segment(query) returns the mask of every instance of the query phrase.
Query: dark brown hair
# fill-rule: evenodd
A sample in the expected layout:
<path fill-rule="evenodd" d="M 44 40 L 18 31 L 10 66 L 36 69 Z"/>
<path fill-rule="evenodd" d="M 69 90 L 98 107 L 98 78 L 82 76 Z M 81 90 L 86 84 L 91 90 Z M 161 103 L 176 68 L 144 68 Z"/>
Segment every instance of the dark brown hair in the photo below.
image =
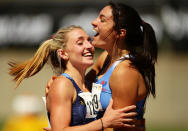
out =
<path fill-rule="evenodd" d="M 153 29 L 151 25 L 143 21 L 136 10 L 133 8 L 125 4 L 121 3 L 109 2 L 109 4 L 111 7 L 115 25 L 114 24 L 114 29 L 119 33 L 120 33 L 120 29 L 124 29 L 126 30 L 125 43 L 126 51 L 127 49 L 130 53 L 131 58 L 129 58 L 132 63 L 133 66 L 139 70 L 143 77 L 144 78 L 148 94 L 149 96 L 150 92 L 155 98 L 155 64 L 157 60 L 158 50 L 157 43 L 154 30 Z"/>

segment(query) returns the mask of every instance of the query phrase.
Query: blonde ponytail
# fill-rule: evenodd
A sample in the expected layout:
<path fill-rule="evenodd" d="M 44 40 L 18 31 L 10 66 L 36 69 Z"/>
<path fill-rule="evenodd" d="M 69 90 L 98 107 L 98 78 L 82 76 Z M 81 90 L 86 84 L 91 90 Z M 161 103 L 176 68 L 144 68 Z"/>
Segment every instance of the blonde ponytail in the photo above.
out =
<path fill-rule="evenodd" d="M 16 87 L 18 87 L 20 83 L 21 83 L 23 79 L 30 77 L 34 75 L 42 69 L 42 68 L 46 63 L 48 59 L 50 52 L 50 44 L 52 40 L 48 40 L 44 42 L 40 47 L 32 58 L 22 63 L 9 62 L 8 64 L 10 65 L 9 74 L 13 76 L 14 76 L 14 80 L 16 81 Z"/>

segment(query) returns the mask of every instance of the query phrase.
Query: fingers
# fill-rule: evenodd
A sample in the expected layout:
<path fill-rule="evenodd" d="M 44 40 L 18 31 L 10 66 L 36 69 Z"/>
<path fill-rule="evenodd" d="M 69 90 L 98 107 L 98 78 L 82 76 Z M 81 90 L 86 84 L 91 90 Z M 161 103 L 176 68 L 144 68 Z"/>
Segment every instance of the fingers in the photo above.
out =
<path fill-rule="evenodd" d="M 137 113 L 135 112 L 131 112 L 129 113 L 123 113 L 123 119 L 120 121 L 123 123 L 123 127 L 132 128 L 136 127 L 135 126 L 135 123 L 136 119 L 134 119 L 137 115 Z"/>
<path fill-rule="evenodd" d="M 46 131 L 51 131 L 51 128 L 46 127 L 44 128 L 42 129 Z"/>
<path fill-rule="evenodd" d="M 49 80 L 48 80 L 47 84 L 47 88 L 50 88 L 53 82 L 57 77 L 58 76 L 51 76 L 53 77 Z"/>
<path fill-rule="evenodd" d="M 133 118 L 137 116 L 137 112 L 135 112 L 136 106 L 134 105 L 130 105 L 132 106 L 129 106 L 119 109 L 120 112 L 123 112 L 122 116 L 124 117 L 122 118 Z"/>
<path fill-rule="evenodd" d="M 117 127 L 116 125 L 116 128 L 119 127 L 134 128 L 136 125 L 135 124 L 135 120 L 133 119 L 121 119 L 121 121 Z"/>
<path fill-rule="evenodd" d="M 134 128 L 136 126 L 133 124 L 123 124 L 124 127 L 130 128 Z"/>
<path fill-rule="evenodd" d="M 137 112 L 132 112 L 128 113 L 123 113 L 123 118 L 133 118 L 137 116 Z"/>
<path fill-rule="evenodd" d="M 45 95 L 47 98 L 49 90 L 49 86 L 47 85 L 45 89 Z"/>
<path fill-rule="evenodd" d="M 52 75 L 52 80 L 54 80 L 58 77 L 55 75 L 53 77 Z"/>
<path fill-rule="evenodd" d="M 123 119 L 122 122 L 125 123 L 135 123 L 135 120 L 130 118 L 126 118 L 128 119 Z"/>
<path fill-rule="evenodd" d="M 124 119 L 122 120 L 123 124 L 124 127 L 133 128 L 135 127 L 135 119 Z"/>
<path fill-rule="evenodd" d="M 48 81 L 46 88 L 45 89 L 45 95 L 47 98 L 49 90 L 50 86 Z"/>
<path fill-rule="evenodd" d="M 136 107 L 135 105 L 130 105 L 132 106 L 127 106 L 118 110 L 122 111 L 120 112 L 128 112 L 133 111 L 137 108 Z"/>
<path fill-rule="evenodd" d="M 48 81 L 45 89 L 45 94 L 47 98 L 48 94 L 48 93 L 51 86 L 53 82 L 57 77 L 58 76 L 53 75 L 55 76 L 51 76 L 53 77 Z"/>

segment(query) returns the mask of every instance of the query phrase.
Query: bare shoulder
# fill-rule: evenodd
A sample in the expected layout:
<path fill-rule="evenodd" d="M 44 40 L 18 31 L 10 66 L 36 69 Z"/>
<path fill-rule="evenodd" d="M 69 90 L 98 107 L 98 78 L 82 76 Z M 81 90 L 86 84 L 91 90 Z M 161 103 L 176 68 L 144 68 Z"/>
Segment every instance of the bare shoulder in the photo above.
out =
<path fill-rule="evenodd" d="M 125 60 L 126 61 L 123 61 L 117 65 L 117 66 L 112 73 L 111 77 L 110 78 L 110 85 L 113 92 L 118 92 L 119 95 L 120 91 L 122 93 L 124 92 L 129 93 L 127 92 L 131 93 L 134 93 L 134 97 L 136 94 L 138 89 L 139 83 L 139 74 L 138 70 L 131 66 L 129 61 Z"/>
<path fill-rule="evenodd" d="M 131 79 L 136 82 L 138 82 L 138 84 L 144 84 L 144 80 L 142 75 L 139 71 L 139 70 L 132 66 L 130 62 L 131 61 L 126 60 L 128 61 L 124 61 L 119 64 L 115 69 L 113 73 L 114 76 L 116 77 L 123 78 L 131 80 Z"/>
<path fill-rule="evenodd" d="M 130 97 L 125 99 L 128 99 L 132 97 L 132 100 L 138 100 L 143 99 L 146 95 L 146 89 L 144 80 L 141 74 L 136 68 L 131 65 L 130 61 L 125 60 L 118 64 L 116 68 L 114 70 L 110 78 L 110 82 L 112 90 L 117 93 L 118 96 L 121 92 L 122 94 L 122 95 L 127 93 L 127 97 L 128 96 Z"/>
<path fill-rule="evenodd" d="M 72 83 L 69 79 L 64 76 L 60 75 L 62 76 L 59 76 L 54 80 L 52 84 L 55 85 L 66 85 L 64 86 L 68 85 L 71 85 Z"/>
<path fill-rule="evenodd" d="M 134 68 L 131 66 L 129 61 L 125 60 L 118 64 L 116 68 L 114 70 L 110 78 L 110 87 L 112 91 L 112 95 L 114 102 L 114 109 L 122 108 L 122 107 L 134 104 L 136 103 L 139 82 L 138 84 L 138 71 Z M 120 96 L 122 97 L 119 97 Z"/>
<path fill-rule="evenodd" d="M 138 70 L 132 66 L 131 65 L 130 61 L 126 60 L 124 61 L 123 61 L 117 65 L 117 66 L 114 70 L 112 74 L 112 76 L 118 77 L 119 79 L 119 77 L 122 78 L 132 78 L 133 76 L 134 79 L 138 79 L 138 78 L 140 74 Z"/>
<path fill-rule="evenodd" d="M 70 80 L 63 76 L 59 76 L 53 81 L 52 86 L 49 91 L 49 93 L 54 94 L 52 95 L 57 95 L 61 96 L 62 94 L 66 95 L 64 94 L 71 95 L 72 95 L 74 88 L 72 82 Z"/>

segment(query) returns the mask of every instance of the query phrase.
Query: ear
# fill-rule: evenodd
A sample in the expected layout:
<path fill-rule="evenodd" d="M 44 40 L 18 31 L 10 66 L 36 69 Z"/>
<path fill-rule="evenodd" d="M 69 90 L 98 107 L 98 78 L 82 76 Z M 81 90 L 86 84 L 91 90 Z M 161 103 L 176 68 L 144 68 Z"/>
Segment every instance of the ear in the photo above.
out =
<path fill-rule="evenodd" d="M 120 29 L 120 38 L 124 38 L 126 35 L 126 30 L 124 29 Z"/>
<path fill-rule="evenodd" d="M 117 34 L 117 39 L 121 38 L 121 39 L 125 38 L 126 34 L 126 30 L 124 29 L 120 29 L 120 33 Z"/>
<path fill-rule="evenodd" d="M 58 49 L 57 51 L 57 55 L 64 60 L 68 60 L 68 58 L 69 60 L 68 55 L 66 51 L 62 49 Z"/>

